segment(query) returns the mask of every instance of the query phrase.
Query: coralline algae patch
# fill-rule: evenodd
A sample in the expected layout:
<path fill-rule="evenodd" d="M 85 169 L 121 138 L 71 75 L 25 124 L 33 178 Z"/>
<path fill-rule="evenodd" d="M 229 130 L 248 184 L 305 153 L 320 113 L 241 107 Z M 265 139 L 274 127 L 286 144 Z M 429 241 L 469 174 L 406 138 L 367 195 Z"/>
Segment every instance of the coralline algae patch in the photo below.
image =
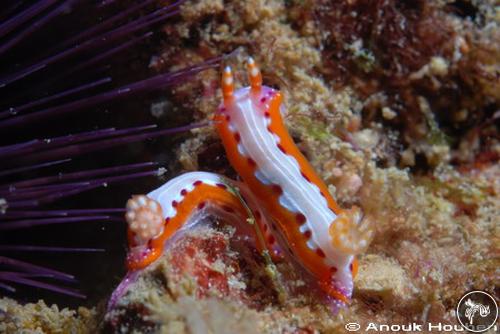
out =
<path fill-rule="evenodd" d="M 191 233 L 174 242 L 167 255 L 153 271 L 161 271 L 166 278 L 167 285 L 170 295 L 192 295 L 199 299 L 210 297 L 218 297 L 230 300 L 238 300 L 250 305 L 258 307 L 275 298 L 274 293 L 264 274 L 257 278 L 258 268 L 262 263 L 255 262 L 261 260 L 259 256 L 251 251 L 251 245 L 242 240 L 234 240 L 232 228 L 216 230 L 205 226 L 196 229 Z M 256 276 L 255 280 L 251 282 L 247 278 Z"/>
<path fill-rule="evenodd" d="M 498 94 L 491 91 L 499 85 L 492 55 L 498 55 L 498 43 L 492 42 L 498 34 L 498 18 L 488 1 L 465 2 L 478 9 L 474 23 L 461 8 L 464 2 L 426 2 L 422 7 L 437 13 L 457 43 L 454 55 L 431 50 L 418 66 L 409 70 L 410 78 L 400 78 L 409 85 L 397 91 L 374 72 L 364 76 L 347 68 L 348 84 L 338 87 L 327 79 L 331 74 L 327 49 L 321 52 L 321 41 L 336 39 L 317 27 L 311 10 L 319 1 L 254 1 L 240 2 L 200 1 L 196 7 L 182 9 L 186 21 L 177 27 L 185 38 L 196 36 L 203 53 L 234 50 L 239 47 L 241 52 L 226 59 L 230 63 L 241 63 L 248 53 L 255 57 L 267 75 L 264 79 L 282 89 L 288 112 L 283 118 L 302 150 L 329 185 L 329 190 L 341 204 L 356 204 L 375 216 L 376 236 L 365 257 L 360 258 L 360 276 L 355 283 L 353 304 L 333 320 L 336 324 L 350 320 L 361 322 L 402 323 L 414 320 L 455 323 L 453 310 L 462 293 L 475 288 L 498 292 L 498 218 L 500 214 L 499 189 L 498 142 L 491 111 L 498 106 Z M 206 169 L 220 171 L 229 176 L 223 152 L 213 129 L 199 130 L 180 147 L 178 155 L 183 169 L 192 170 Z M 217 88 L 218 71 L 207 71 L 200 76 L 204 80 L 195 88 L 202 92 L 192 103 L 197 119 L 210 118 L 221 98 Z M 461 93 L 458 101 L 450 95 L 445 104 L 453 119 L 447 119 L 439 111 L 451 87 L 459 87 L 464 76 L 470 81 L 482 83 L 475 90 Z M 337 45 L 358 61 L 369 62 L 367 44 Z M 403 112 L 394 107 L 387 98 L 401 91 L 408 108 Z M 405 10 L 388 1 L 372 3 L 403 14 Z M 365 2 L 347 1 L 340 6 L 361 6 Z M 409 12 L 416 15 L 420 7 L 410 7 Z M 471 117 L 468 121 L 456 116 L 465 113 Z M 411 41 L 413 31 L 402 31 Z M 411 17 L 413 23 L 419 21 L 419 15 Z M 181 91 L 194 89 L 189 83 Z M 484 120 L 473 126 L 475 118 Z M 328 29 L 329 20 L 321 23 Z M 493 49 L 486 57 L 484 50 Z M 479 52 L 483 57 L 472 57 Z"/>
<path fill-rule="evenodd" d="M 287 292 L 285 304 L 278 308 L 277 290 L 266 271 L 266 266 L 261 256 L 248 240 L 234 237 L 234 228 L 211 226 L 207 220 L 207 225 L 201 225 L 182 235 L 171 243 L 163 256 L 154 264 L 140 272 L 138 279 L 128 287 L 128 291 L 106 315 L 103 328 L 104 332 L 154 331 L 159 332 L 191 333 L 197 328 L 219 332 L 253 333 L 258 332 L 275 332 L 276 328 L 288 328 L 293 332 L 310 332 L 315 329 L 332 327 L 332 321 L 328 310 L 321 305 L 316 305 L 313 301 L 317 296 L 309 291 L 306 283 L 298 278 L 288 263 L 277 263 L 280 276 L 279 282 Z M 130 320 L 130 314 L 134 314 L 134 319 Z"/>
<path fill-rule="evenodd" d="M 192 291 L 197 298 L 203 298 L 213 294 L 219 294 L 221 297 L 240 293 L 240 289 L 245 287 L 230 283 L 235 282 L 239 282 L 237 278 L 239 271 L 237 260 L 234 255 L 228 252 L 228 247 L 227 240 L 222 233 L 216 233 L 208 231 L 207 238 L 202 239 L 191 236 L 186 238 L 176 247 L 172 251 L 169 263 L 169 268 L 173 270 L 172 281 L 182 284 L 174 284 L 170 287 L 171 291 L 175 291 L 177 287 Z M 189 282 L 189 277 L 193 278 L 194 282 Z"/>
<path fill-rule="evenodd" d="M 191 333 L 199 330 L 234 333 L 312 333 L 317 332 L 342 333 L 347 322 L 355 322 L 364 326 L 370 323 L 405 323 L 413 321 L 418 314 L 416 322 L 430 321 L 434 323 L 455 324 L 453 313 L 448 311 L 439 300 L 424 301 L 418 298 L 422 290 L 414 284 L 421 277 L 411 277 L 396 259 L 379 254 L 363 255 L 360 260 L 360 272 L 355 281 L 356 288 L 351 305 L 334 316 L 320 300 L 317 294 L 311 293 L 308 283 L 302 280 L 289 264 L 278 261 L 277 266 L 280 277 L 279 282 L 285 289 L 285 301 L 281 304 L 277 297 L 277 291 L 266 272 L 266 266 L 261 256 L 248 241 L 235 238 L 232 227 L 212 225 L 207 220 L 206 225 L 201 225 L 172 242 L 163 256 L 152 266 L 141 272 L 137 280 L 128 287 L 128 291 L 106 315 L 101 330 L 106 333 L 126 333 L 134 331 L 144 332 Z"/>

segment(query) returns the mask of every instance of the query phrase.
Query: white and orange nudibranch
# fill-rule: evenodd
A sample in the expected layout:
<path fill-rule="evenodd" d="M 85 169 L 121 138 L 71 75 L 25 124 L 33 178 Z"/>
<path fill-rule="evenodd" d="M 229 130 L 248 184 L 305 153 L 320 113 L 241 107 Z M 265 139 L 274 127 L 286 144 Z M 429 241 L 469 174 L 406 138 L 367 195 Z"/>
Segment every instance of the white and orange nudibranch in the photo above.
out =
<path fill-rule="evenodd" d="M 145 267 L 161 255 L 165 242 L 183 227 L 188 226 L 194 216 L 204 212 L 206 208 L 211 208 L 224 218 L 245 222 L 248 212 L 238 196 L 227 189 L 228 183 L 241 190 L 242 196 L 258 222 L 258 226 L 265 232 L 266 244 L 260 246 L 273 250 L 277 247 L 293 257 L 309 273 L 314 277 L 323 291 L 336 300 L 339 305 L 347 304 L 352 295 L 354 277 L 357 267 L 355 256 L 366 249 L 373 235 L 369 219 L 363 219 L 360 209 L 342 210 L 329 193 L 327 187 L 295 145 L 282 120 L 283 107 L 281 93 L 262 84 L 262 74 L 253 59 L 249 58 L 247 63 L 250 86 L 235 90 L 231 67 L 224 68 L 221 81 L 223 101 L 215 117 L 217 129 L 229 160 L 244 182 L 239 183 L 211 173 L 195 172 L 181 175 L 146 196 L 133 197 L 128 204 L 126 217 L 129 224 L 129 240 L 131 248 L 128 263 L 131 270 Z"/>

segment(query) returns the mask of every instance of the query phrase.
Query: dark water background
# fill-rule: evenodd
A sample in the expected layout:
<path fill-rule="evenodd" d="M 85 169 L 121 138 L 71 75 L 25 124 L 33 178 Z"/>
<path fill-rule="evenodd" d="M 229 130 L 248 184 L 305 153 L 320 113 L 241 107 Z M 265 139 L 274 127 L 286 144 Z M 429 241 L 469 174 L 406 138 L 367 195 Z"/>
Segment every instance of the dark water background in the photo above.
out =
<path fill-rule="evenodd" d="M 125 235 L 125 221 L 85 222 L 40 226 L 16 231 L 0 232 L 0 244 L 105 248 L 104 253 L 67 253 L 1 252 L 2 255 L 73 274 L 79 281 L 75 286 L 88 296 L 86 301 L 48 291 L 14 284 L 18 290 L 15 294 L 4 294 L 23 302 L 44 299 L 47 304 L 56 303 L 60 306 L 92 306 L 105 299 L 125 273 L 126 240 Z M 109 127 L 121 128 L 144 125 L 156 124 L 163 129 L 191 123 L 191 111 L 177 106 L 158 119 L 150 115 L 150 103 L 171 97 L 170 88 L 154 93 L 130 98 L 33 123 L 0 131 L 0 146 L 41 138 L 47 138 Z M 33 172 L 17 174 L 0 180 L 1 184 L 42 176 L 116 166 L 132 163 L 155 161 L 162 167 L 176 166 L 174 149 L 189 133 L 135 143 L 75 157 L 71 162 Z M 131 1 L 124 1 L 103 11 L 98 11 L 87 1 L 74 8 L 72 13 L 63 16 L 35 34 L 12 52 L 4 56 L 0 63 L 0 73 L 9 73 L 28 64 L 35 57 L 50 54 L 50 50 L 67 36 L 71 36 L 87 26 L 92 26 L 100 22 L 101 18 L 121 8 L 125 8 Z M 100 76 L 95 77 L 90 73 L 84 73 L 59 81 L 58 74 L 101 51 L 90 50 L 80 58 L 71 59 L 0 91 L 0 110 L 25 100 L 18 96 L 27 95 L 30 101 L 67 87 L 74 87 Z M 122 208 L 131 194 L 146 193 L 157 187 L 169 177 L 169 171 L 164 178 L 150 177 L 136 179 L 94 190 L 64 199 L 42 209 Z M 110 64 L 104 75 L 112 75 L 113 84 L 97 89 L 91 93 L 97 93 L 157 74 L 147 67 L 151 57 L 163 47 L 166 39 L 159 30 L 160 25 L 155 27 L 155 35 L 146 42 L 123 52 L 104 64 Z M 0 170 L 18 167 L 19 161 L 0 161 Z M 57 81 L 49 88 L 44 83 L 50 82 L 53 77 Z"/>

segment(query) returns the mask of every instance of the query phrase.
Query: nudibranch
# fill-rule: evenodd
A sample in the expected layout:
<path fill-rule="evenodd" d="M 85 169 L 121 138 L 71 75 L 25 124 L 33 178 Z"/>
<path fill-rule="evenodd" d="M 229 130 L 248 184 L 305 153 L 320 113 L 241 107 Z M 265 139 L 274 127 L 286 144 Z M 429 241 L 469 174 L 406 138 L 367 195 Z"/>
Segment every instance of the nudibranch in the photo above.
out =
<path fill-rule="evenodd" d="M 196 215 L 203 214 L 209 208 L 211 213 L 234 221 L 245 222 L 249 214 L 255 216 L 259 228 L 265 232 L 265 242 L 261 247 L 273 251 L 275 255 L 282 251 L 299 263 L 318 283 L 321 289 L 335 300 L 337 305 L 346 305 L 351 298 L 353 289 L 353 279 L 357 270 L 356 255 L 365 250 L 373 234 L 369 219 L 364 219 L 360 209 L 343 210 L 337 205 L 326 186 L 294 143 L 285 126 L 282 117 L 285 112 L 282 102 L 282 94 L 275 89 L 262 85 L 262 74 L 251 57 L 247 63 L 250 86 L 235 90 L 231 67 L 224 68 L 221 81 L 223 102 L 216 112 L 215 123 L 229 161 L 242 179 L 241 183 L 211 173 L 195 172 L 184 174 L 174 179 L 147 195 L 135 196 L 128 202 L 126 216 L 129 226 L 129 240 L 131 248 L 127 266 L 132 270 L 145 267 L 160 256 L 166 241 L 182 228 L 188 227 Z M 240 198 L 230 188 L 238 189 L 242 192 Z M 252 233 L 251 228 L 245 232 L 243 226 L 242 233 Z"/>
<path fill-rule="evenodd" d="M 253 218 L 263 232 L 263 243 L 255 243 L 260 251 L 269 250 L 274 257 L 279 255 L 272 238 L 270 222 L 266 219 L 267 215 L 259 208 L 259 203 L 244 184 L 213 173 L 203 172 L 190 172 L 181 175 L 171 180 L 159 188 L 146 195 L 135 195 L 127 203 L 126 219 L 128 224 L 129 253 L 127 263 L 130 270 L 134 270 L 144 268 L 161 256 L 165 242 L 175 235 L 178 230 L 187 228 L 194 222 L 202 220 L 204 215 L 213 215 L 232 223 L 237 227 L 236 233 L 248 235 L 253 233 L 253 229 L 246 223 L 249 218 Z"/>

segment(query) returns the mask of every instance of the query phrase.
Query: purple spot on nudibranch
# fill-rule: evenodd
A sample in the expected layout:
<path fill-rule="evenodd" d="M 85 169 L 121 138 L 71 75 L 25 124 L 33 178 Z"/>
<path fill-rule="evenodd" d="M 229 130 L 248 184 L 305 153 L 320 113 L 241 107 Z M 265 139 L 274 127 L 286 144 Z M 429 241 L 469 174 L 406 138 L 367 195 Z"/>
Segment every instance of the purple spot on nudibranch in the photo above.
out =
<path fill-rule="evenodd" d="M 303 172 L 301 170 L 301 175 L 306 181 L 311 182 L 311 181 L 307 175 Z"/>
<path fill-rule="evenodd" d="M 281 186 L 279 185 L 273 185 L 272 187 L 273 191 L 279 195 L 281 195 L 283 192 L 283 190 Z"/>
<path fill-rule="evenodd" d="M 306 222 L 306 218 L 302 213 L 298 213 L 297 215 L 296 213 L 296 220 L 299 225 L 301 225 L 305 223 Z"/>
<path fill-rule="evenodd" d="M 316 250 L 316 254 L 320 257 L 325 258 L 326 256 L 325 254 L 321 248 L 317 248 Z"/>

